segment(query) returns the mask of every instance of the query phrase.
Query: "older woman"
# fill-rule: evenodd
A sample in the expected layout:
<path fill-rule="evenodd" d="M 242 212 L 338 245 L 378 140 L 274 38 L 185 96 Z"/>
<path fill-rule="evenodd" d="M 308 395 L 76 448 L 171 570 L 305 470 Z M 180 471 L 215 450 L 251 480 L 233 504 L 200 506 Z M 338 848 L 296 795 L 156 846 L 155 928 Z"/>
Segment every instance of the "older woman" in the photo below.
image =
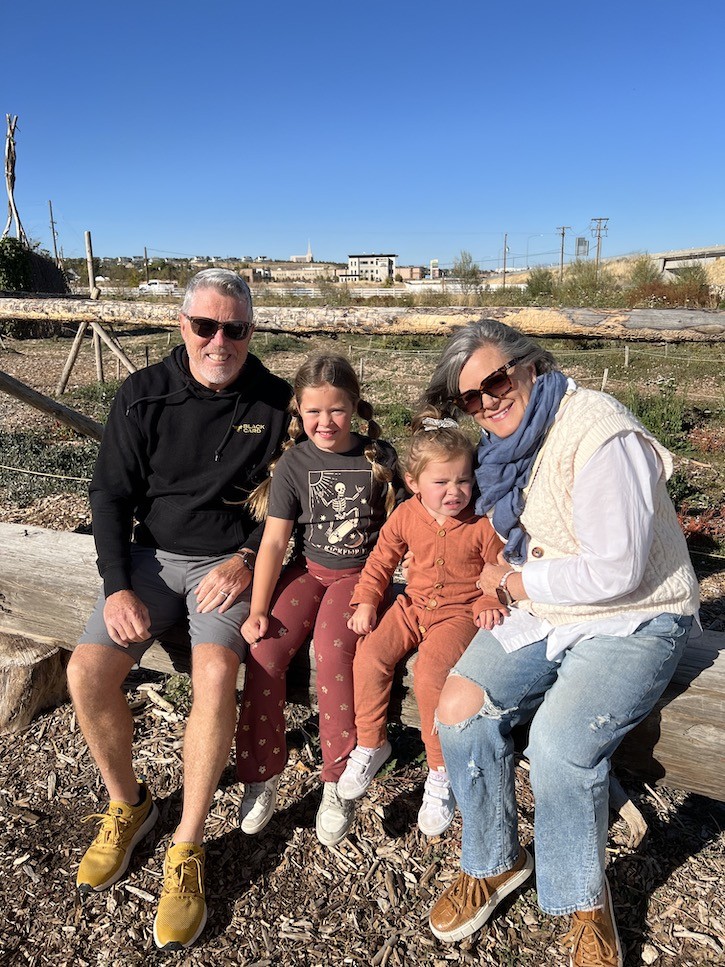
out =
<path fill-rule="evenodd" d="M 482 430 L 477 477 L 481 493 L 477 511 L 488 513 L 506 545 L 502 565 L 486 565 L 479 581 L 484 594 L 495 593 L 511 612 L 493 631 L 480 630 L 445 684 L 437 714 L 441 741 L 453 788 L 463 817 L 462 872 L 431 909 L 430 925 L 438 939 L 455 942 L 473 933 L 486 922 L 502 899 L 530 878 L 534 862 L 518 840 L 512 728 L 530 720 L 528 755 L 536 807 L 536 882 L 540 907 L 551 915 L 571 915 L 571 965 L 622 965 L 622 954 L 604 867 L 608 817 L 609 759 L 625 734 L 649 713 L 675 671 L 698 605 L 697 584 L 666 484 L 672 470 L 672 457 L 626 408 L 610 396 L 578 386 L 559 371 L 552 355 L 526 336 L 497 321 L 483 320 L 459 330 L 447 343 L 426 394 L 427 401 L 471 415 Z"/>

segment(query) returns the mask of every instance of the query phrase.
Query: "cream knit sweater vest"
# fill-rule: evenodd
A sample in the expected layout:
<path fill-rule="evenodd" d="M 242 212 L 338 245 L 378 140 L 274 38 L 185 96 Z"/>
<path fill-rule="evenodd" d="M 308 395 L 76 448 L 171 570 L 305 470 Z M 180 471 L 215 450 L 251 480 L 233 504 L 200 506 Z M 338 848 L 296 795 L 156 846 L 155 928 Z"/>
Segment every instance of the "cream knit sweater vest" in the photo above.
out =
<path fill-rule="evenodd" d="M 573 527 L 573 487 L 578 472 L 599 447 L 620 433 L 635 430 L 650 442 L 664 465 L 665 473 L 658 482 L 655 494 L 654 538 L 643 578 L 638 588 L 617 600 L 599 604 L 563 606 L 526 601 L 518 602 L 526 610 L 549 621 L 554 626 L 634 611 L 693 615 L 698 609 L 698 586 L 690 561 L 684 537 L 664 483 L 673 471 L 672 456 L 639 422 L 629 410 L 608 394 L 577 387 L 563 398 L 558 417 L 549 432 L 533 467 L 521 521 L 529 535 L 528 560 L 559 558 L 580 553 Z"/>

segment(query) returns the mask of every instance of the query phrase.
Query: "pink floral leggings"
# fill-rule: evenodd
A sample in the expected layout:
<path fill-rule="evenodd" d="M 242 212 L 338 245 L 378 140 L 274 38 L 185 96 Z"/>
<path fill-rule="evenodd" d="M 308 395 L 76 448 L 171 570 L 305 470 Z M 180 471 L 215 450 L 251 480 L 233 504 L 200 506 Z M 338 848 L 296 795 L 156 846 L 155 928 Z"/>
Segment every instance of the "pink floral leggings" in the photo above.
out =
<path fill-rule="evenodd" d="M 333 571 L 306 559 L 304 567 L 296 564 L 283 573 L 273 596 L 267 636 L 251 646 L 246 664 L 245 689 L 236 733 L 236 766 L 238 779 L 245 783 L 265 781 L 282 772 L 287 760 L 284 712 L 286 697 L 286 674 L 291 660 L 312 633 L 315 648 L 321 748 L 323 761 L 321 780 L 335 782 L 342 774 L 349 754 L 356 744 L 352 667 L 358 636 L 346 627 L 352 612 L 349 602 L 363 566 Z"/>

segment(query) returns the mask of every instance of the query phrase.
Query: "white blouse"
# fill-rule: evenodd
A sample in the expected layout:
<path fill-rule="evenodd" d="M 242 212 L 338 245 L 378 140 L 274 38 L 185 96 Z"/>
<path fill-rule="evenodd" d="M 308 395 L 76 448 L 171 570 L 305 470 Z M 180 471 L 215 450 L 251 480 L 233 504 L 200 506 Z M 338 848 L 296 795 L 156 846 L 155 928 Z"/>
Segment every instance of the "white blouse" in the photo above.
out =
<path fill-rule="evenodd" d="M 579 555 L 556 559 L 526 561 L 521 570 L 527 597 L 536 602 L 571 605 L 611 601 L 637 588 L 642 579 L 653 539 L 654 491 L 663 469 L 660 460 L 646 439 L 633 431 L 614 437 L 601 446 L 576 476 L 573 491 L 573 526 L 580 548 Z M 547 659 L 554 660 L 578 641 L 602 635 L 627 636 L 645 621 L 657 616 L 655 612 L 629 612 L 605 618 L 555 627 L 547 621 L 513 606 L 509 616 L 492 632 L 508 653 L 547 637 Z"/>

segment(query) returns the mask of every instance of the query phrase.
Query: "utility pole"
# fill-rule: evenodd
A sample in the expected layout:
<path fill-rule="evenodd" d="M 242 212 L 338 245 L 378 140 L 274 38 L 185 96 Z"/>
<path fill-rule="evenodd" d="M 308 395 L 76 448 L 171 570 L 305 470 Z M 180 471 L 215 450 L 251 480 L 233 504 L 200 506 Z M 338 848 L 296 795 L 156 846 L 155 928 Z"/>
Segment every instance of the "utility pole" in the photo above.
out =
<path fill-rule="evenodd" d="M 567 229 L 571 229 L 571 226 L 559 226 L 556 230 L 560 233 L 561 237 L 560 268 L 559 278 L 560 284 L 563 280 L 564 258 L 565 234 Z"/>
<path fill-rule="evenodd" d="M 601 244 L 602 234 L 607 235 L 607 228 L 608 218 L 591 218 L 592 224 L 590 228 L 592 235 L 597 237 L 597 243 L 595 269 L 595 274 L 598 279 L 598 275 L 601 253 Z"/>
<path fill-rule="evenodd" d="M 144 250 L 144 256 L 145 278 L 145 282 L 148 283 L 149 281 L 149 270 L 148 263 L 147 248 L 145 245 Z"/>
<path fill-rule="evenodd" d="M 61 269 L 61 261 L 59 258 L 57 246 L 57 232 L 56 232 L 51 200 L 49 200 L 50 224 L 51 234 L 56 265 Z"/>
<path fill-rule="evenodd" d="M 503 253 L 503 273 L 502 288 L 505 289 L 506 285 L 506 257 L 508 248 L 507 245 L 507 232 L 504 236 Z"/>

